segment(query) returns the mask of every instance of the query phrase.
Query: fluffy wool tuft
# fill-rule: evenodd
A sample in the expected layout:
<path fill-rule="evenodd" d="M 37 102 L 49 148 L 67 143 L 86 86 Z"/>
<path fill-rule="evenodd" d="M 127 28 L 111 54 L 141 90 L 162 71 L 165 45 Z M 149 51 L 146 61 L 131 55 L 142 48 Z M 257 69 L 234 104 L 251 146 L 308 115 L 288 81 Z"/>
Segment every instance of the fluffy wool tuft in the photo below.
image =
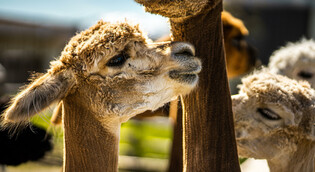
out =
<path fill-rule="evenodd" d="M 306 80 L 310 82 L 313 88 L 315 85 L 315 41 L 311 39 L 309 40 L 303 38 L 303 39 L 297 42 L 293 43 L 289 43 L 285 46 L 276 51 L 271 55 L 270 60 L 268 67 L 270 68 L 271 72 L 287 76 L 290 78 L 298 80 Z"/>

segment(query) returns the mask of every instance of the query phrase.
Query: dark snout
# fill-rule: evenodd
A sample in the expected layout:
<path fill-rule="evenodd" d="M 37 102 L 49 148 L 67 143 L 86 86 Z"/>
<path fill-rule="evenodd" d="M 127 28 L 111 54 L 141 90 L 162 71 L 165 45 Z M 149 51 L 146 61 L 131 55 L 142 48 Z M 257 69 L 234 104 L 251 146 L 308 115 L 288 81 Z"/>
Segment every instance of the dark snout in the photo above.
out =
<path fill-rule="evenodd" d="M 172 55 L 174 58 L 179 57 L 182 55 L 193 56 L 195 56 L 195 49 L 193 45 L 189 43 L 181 42 L 173 42 L 172 41 L 171 46 Z"/>
<path fill-rule="evenodd" d="M 181 82 L 190 83 L 195 83 L 198 78 L 197 74 L 200 73 L 202 67 L 201 66 L 201 61 L 196 57 L 195 56 L 195 50 L 194 46 L 188 43 L 180 42 L 172 42 L 171 45 L 171 58 L 178 63 L 178 67 L 170 71 L 169 74 L 170 78 L 177 80 Z"/>

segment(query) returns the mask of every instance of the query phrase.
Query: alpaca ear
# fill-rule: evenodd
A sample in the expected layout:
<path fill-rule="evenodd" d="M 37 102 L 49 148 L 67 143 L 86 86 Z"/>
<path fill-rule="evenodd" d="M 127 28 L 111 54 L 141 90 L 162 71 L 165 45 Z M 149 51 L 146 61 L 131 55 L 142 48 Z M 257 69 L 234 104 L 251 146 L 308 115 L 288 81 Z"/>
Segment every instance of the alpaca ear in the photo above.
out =
<path fill-rule="evenodd" d="M 25 89 L 18 94 L 18 95 L 14 97 L 12 103 L 9 107 L 4 114 L 4 122 L 21 122 L 29 120 L 31 117 L 40 112 L 50 105 L 64 98 L 67 94 L 70 89 L 74 85 L 75 81 L 73 76 L 71 72 L 65 70 L 60 72 L 52 74 L 48 73 L 38 78 Z"/>

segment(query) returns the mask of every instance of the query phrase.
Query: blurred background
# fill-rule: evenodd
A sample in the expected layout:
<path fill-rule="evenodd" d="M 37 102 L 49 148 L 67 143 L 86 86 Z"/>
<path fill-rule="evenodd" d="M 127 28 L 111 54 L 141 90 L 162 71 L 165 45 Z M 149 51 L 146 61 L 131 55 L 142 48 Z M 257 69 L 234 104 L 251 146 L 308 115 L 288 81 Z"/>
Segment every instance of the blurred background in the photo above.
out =
<path fill-rule="evenodd" d="M 139 24 L 142 29 L 148 33 L 149 38 L 155 40 L 169 34 L 169 25 L 166 18 L 144 12 L 143 7 L 131 0 L 112 1 L 108 0 L 56 0 L 52 1 L 44 0 L 0 0 L 0 95 L 15 95 L 19 87 L 27 83 L 30 75 L 35 72 L 44 72 L 49 66 L 49 61 L 58 57 L 69 39 L 76 33 L 89 27 L 101 19 L 113 22 L 126 20 Z M 315 38 L 315 0 L 224 0 L 224 9 L 243 21 L 250 33 L 246 40 L 257 49 L 257 55 L 263 64 L 267 64 L 271 53 L 288 42 L 294 42 L 299 40 L 303 37 L 308 38 Z M 120 171 L 165 171 L 167 168 L 172 136 L 172 122 L 168 118 L 158 117 L 153 119 L 139 120 L 132 120 L 122 125 L 120 147 Z M 46 129 L 54 135 L 54 150 L 38 163 L 27 163 L 17 167 L 8 167 L 6 171 L 60 171 L 62 163 L 62 129 L 49 125 L 49 119 L 53 109 L 49 109 L 47 112 L 43 112 L 42 116 L 32 119 L 35 124 Z"/>

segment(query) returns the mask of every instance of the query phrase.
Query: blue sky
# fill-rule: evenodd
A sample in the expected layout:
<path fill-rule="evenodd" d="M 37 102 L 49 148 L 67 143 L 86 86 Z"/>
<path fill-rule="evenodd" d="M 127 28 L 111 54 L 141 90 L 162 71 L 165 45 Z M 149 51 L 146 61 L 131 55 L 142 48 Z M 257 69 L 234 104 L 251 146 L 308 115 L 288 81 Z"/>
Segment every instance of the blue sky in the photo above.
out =
<path fill-rule="evenodd" d="M 90 26 L 100 19 L 113 22 L 125 20 L 125 18 L 133 23 L 139 23 L 141 28 L 154 37 L 167 34 L 169 30 L 167 19 L 160 16 L 147 13 L 145 13 L 143 7 L 132 0 L 0 0 L 0 18 L 4 18 L 29 22 L 34 23 L 39 23 L 47 25 L 51 24 L 70 25 L 74 25 L 82 29 L 86 28 Z"/>

